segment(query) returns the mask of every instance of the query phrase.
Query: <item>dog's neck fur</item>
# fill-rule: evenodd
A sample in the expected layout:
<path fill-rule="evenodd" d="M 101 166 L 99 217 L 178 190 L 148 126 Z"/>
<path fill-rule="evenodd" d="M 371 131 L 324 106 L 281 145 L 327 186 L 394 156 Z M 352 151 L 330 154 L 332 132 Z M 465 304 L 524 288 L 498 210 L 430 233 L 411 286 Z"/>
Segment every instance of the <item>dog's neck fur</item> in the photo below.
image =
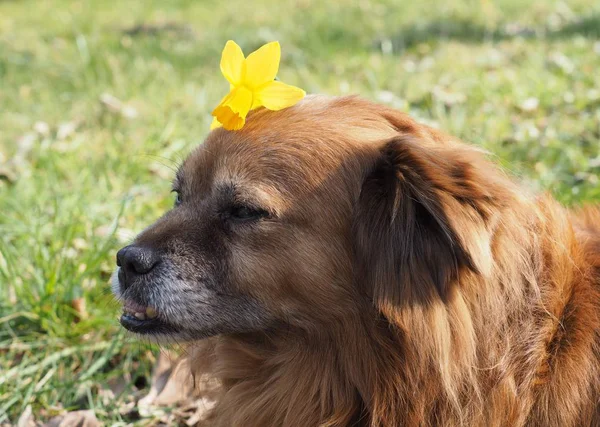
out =
<path fill-rule="evenodd" d="M 397 373 L 402 372 L 399 339 L 383 320 L 366 326 L 359 317 L 334 329 L 345 331 L 341 336 L 324 335 L 317 337 L 308 337 L 301 331 L 290 328 L 261 333 L 216 338 L 214 343 L 215 359 L 212 368 L 221 379 L 223 386 L 223 393 L 219 399 L 216 418 L 210 422 L 220 425 L 239 425 L 256 426 L 279 425 L 333 426 L 370 425 L 374 417 L 392 421 L 398 408 L 405 406 L 398 393 Z M 222 359 L 222 355 L 236 355 L 230 359 Z"/>

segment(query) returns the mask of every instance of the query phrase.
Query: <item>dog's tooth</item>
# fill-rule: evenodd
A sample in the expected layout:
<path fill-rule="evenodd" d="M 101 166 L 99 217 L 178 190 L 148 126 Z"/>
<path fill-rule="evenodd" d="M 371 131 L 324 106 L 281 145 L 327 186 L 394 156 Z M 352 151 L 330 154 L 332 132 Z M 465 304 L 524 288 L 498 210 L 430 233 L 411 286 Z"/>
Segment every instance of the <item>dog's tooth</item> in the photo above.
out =
<path fill-rule="evenodd" d="M 146 318 L 146 317 L 145 313 L 137 312 L 133 314 L 135 315 L 134 316 L 139 320 L 145 320 Z"/>
<path fill-rule="evenodd" d="M 151 307 L 147 307 L 145 313 L 148 318 L 155 318 L 157 315 L 157 313 L 155 309 Z"/>

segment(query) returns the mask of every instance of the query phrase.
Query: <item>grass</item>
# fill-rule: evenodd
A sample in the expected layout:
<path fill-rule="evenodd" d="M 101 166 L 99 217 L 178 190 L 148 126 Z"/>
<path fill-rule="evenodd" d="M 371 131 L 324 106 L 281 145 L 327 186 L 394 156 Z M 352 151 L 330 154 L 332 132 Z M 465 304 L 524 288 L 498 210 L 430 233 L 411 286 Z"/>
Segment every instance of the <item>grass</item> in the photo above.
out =
<path fill-rule="evenodd" d="M 208 132 L 211 110 L 228 88 L 218 69 L 219 53 L 226 40 L 232 37 L 248 52 L 269 40 L 278 39 L 284 47 L 280 78 L 312 92 L 340 95 L 353 93 L 409 111 L 413 115 L 491 151 L 500 163 L 534 189 L 549 191 L 567 205 L 600 200 L 600 144 L 600 4 L 596 1 L 451 0 L 442 3 L 431 0 L 417 2 L 340 0 L 335 2 L 299 0 L 290 3 L 265 1 L 129 1 L 0 0 L 0 422 L 15 422 L 29 404 L 38 418 L 45 419 L 64 409 L 92 408 L 105 424 L 130 423 L 118 410 L 133 395 L 144 392 L 156 348 L 130 340 L 117 326 L 118 309 L 107 288 L 116 250 L 172 204 L 169 183 L 173 168 Z"/>

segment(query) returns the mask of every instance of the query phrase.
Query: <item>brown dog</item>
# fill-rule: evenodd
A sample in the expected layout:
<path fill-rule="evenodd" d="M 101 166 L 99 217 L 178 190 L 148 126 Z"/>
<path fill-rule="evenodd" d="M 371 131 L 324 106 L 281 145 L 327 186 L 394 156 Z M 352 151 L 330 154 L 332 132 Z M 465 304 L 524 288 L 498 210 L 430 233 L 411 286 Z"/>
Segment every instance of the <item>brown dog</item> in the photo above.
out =
<path fill-rule="evenodd" d="M 314 97 L 280 112 L 257 110 L 241 131 L 215 130 L 183 164 L 173 185 L 178 195 L 176 206 L 119 253 L 114 290 L 124 302 L 123 327 L 158 340 L 194 342 L 192 365 L 197 374 L 207 373 L 220 380 L 219 396 L 207 424 L 217 426 L 600 426 L 598 404 L 600 397 L 600 211 L 591 209 L 573 214 L 546 196 L 529 195 L 493 166 L 478 149 L 465 145 L 394 110 L 354 98 Z"/>

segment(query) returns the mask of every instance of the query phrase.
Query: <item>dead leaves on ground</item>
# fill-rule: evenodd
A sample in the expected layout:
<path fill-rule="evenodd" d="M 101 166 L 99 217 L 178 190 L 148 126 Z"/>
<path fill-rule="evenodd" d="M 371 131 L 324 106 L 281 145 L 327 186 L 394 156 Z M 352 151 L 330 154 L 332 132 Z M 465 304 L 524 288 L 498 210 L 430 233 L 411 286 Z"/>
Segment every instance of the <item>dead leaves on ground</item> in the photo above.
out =
<path fill-rule="evenodd" d="M 158 357 L 150 381 L 150 388 L 141 393 L 132 393 L 130 401 L 117 409 L 127 424 L 139 423 L 152 426 L 179 425 L 195 426 L 205 419 L 208 412 L 213 407 L 217 383 L 213 380 L 206 378 L 194 378 L 191 374 L 187 359 L 167 352 L 161 352 Z M 44 414 L 36 416 L 33 412 L 31 406 L 28 405 L 16 423 L 16 427 L 97 427 L 103 425 L 93 410 L 63 411 L 44 422 L 37 419 L 44 418 Z M 106 398 L 115 400 L 115 396 L 126 391 L 127 386 L 122 380 L 107 385 L 111 388 L 106 390 Z"/>
<path fill-rule="evenodd" d="M 155 419 L 162 423 L 169 425 L 181 423 L 191 426 L 195 425 L 204 419 L 214 404 L 214 395 L 217 383 L 207 378 L 194 378 L 191 374 L 187 358 L 183 358 L 173 361 L 173 357 L 168 354 L 161 352 L 157 360 L 152 376 L 152 381 L 149 393 L 137 402 L 137 409 L 141 417 Z"/>
<path fill-rule="evenodd" d="M 102 425 L 98 420 L 96 416 L 92 410 L 83 410 L 70 412 L 51 418 L 48 422 L 44 423 L 37 422 L 32 412 L 31 406 L 28 406 L 19 419 L 16 426 L 19 427 L 37 427 L 41 426 L 46 427 L 98 427 Z"/>

